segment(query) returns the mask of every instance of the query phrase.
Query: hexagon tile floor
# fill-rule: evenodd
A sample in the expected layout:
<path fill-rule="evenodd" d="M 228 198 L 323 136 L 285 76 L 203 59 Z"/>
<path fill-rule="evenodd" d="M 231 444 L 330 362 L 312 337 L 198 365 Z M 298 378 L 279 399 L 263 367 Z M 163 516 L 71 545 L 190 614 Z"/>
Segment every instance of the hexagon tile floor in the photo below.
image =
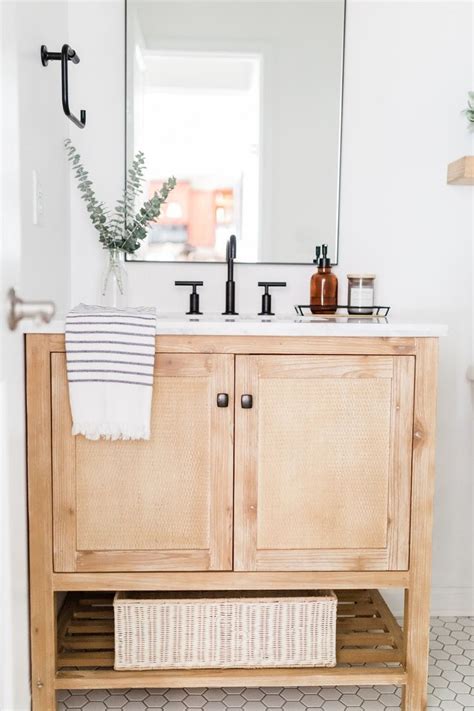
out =
<path fill-rule="evenodd" d="M 246 711 L 267 711 L 281 709 L 285 711 L 304 711 L 308 709 L 322 709 L 326 711 L 344 711 L 348 709 L 364 709 L 368 711 L 395 711 L 400 708 L 400 691 L 394 687 L 340 687 L 332 688 L 306 687 L 292 688 L 241 688 L 207 689 L 202 688 L 186 689 L 107 690 L 58 692 L 58 710 L 79 709 L 86 711 L 104 711 L 108 709 L 122 709 L 126 711 L 145 711 L 149 709 L 168 711 L 185 711 L 189 709 L 202 709 L 206 711 L 223 711 L 227 709 L 242 709 Z M 474 708 L 474 618 L 441 617 L 432 619 L 428 709 L 443 709 L 447 711 L 457 711 Z"/>

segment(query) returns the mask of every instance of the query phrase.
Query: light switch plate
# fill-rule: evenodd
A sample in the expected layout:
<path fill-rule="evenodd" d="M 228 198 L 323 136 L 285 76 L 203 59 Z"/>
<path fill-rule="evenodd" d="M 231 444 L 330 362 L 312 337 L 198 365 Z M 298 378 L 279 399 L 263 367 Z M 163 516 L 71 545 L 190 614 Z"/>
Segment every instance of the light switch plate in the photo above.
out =
<path fill-rule="evenodd" d="M 40 226 L 44 225 L 44 195 L 43 188 L 36 170 L 32 170 L 32 190 L 33 194 L 32 207 L 32 217 L 33 225 Z"/>

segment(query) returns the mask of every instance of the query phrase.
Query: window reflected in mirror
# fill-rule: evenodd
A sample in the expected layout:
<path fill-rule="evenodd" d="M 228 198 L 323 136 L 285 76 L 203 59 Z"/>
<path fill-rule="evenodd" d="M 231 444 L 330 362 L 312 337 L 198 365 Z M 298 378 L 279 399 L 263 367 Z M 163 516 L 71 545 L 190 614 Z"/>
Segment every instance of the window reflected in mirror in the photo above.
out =
<path fill-rule="evenodd" d="M 158 221 L 148 226 L 148 234 L 134 260 L 204 262 L 225 261 L 225 245 L 230 234 L 237 234 L 237 260 L 243 262 L 312 262 L 315 243 L 328 242 L 333 262 L 337 257 L 338 210 L 344 23 L 344 0 L 256 0 L 205 1 L 127 0 L 127 160 L 129 165 L 137 151 L 144 151 L 147 166 L 144 197 L 151 197 L 171 174 L 178 180 Z"/>
<path fill-rule="evenodd" d="M 225 257 L 225 245 L 230 233 L 240 234 L 239 255 L 243 261 L 257 261 L 259 190 L 260 58 L 236 53 L 155 52 L 145 58 L 147 81 L 144 89 L 142 126 L 136 130 L 136 142 L 147 147 L 147 177 L 146 190 L 149 197 L 160 188 L 169 175 L 177 175 L 177 186 L 169 197 L 163 216 L 152 226 L 144 249 L 148 259 L 163 261 L 222 261 Z"/>

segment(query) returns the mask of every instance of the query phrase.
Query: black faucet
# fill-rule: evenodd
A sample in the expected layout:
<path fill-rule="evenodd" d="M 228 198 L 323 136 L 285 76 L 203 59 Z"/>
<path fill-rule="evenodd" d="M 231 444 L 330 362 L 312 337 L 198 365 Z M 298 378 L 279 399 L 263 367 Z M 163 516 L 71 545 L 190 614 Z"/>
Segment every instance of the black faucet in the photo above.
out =
<path fill-rule="evenodd" d="M 226 249 L 227 269 L 227 278 L 225 290 L 225 310 L 222 315 L 238 315 L 235 309 L 235 292 L 234 269 L 234 260 L 236 256 L 236 235 L 231 235 L 227 243 Z"/>

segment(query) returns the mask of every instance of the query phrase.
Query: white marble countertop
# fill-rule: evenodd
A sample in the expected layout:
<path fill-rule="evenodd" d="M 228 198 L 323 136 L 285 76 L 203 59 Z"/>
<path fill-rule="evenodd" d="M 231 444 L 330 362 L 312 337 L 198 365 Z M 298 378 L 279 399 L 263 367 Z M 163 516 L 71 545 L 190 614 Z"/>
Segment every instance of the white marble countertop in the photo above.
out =
<path fill-rule="evenodd" d="M 285 315 L 270 317 L 263 317 L 248 315 L 229 317 L 218 315 L 187 316 L 182 314 L 158 313 L 156 335 L 257 336 L 313 336 L 376 337 L 435 337 L 447 335 L 447 327 L 441 324 L 422 321 L 403 320 L 387 318 L 358 318 L 343 316 L 334 317 Z M 45 325 L 25 322 L 22 329 L 24 333 L 64 333 L 65 320 L 57 319 Z"/>

